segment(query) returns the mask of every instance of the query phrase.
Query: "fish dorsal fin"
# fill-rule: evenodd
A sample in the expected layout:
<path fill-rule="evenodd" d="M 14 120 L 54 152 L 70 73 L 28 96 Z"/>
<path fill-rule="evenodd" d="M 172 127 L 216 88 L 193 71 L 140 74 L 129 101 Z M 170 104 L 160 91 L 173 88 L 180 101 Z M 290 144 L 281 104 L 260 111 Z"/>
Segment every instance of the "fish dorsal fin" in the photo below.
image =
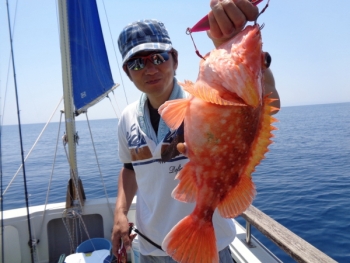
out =
<path fill-rule="evenodd" d="M 247 105 L 237 102 L 235 102 L 223 99 L 224 98 L 220 97 L 219 92 L 206 84 L 207 83 L 197 81 L 194 85 L 192 81 L 186 81 L 183 83 L 179 83 L 183 88 L 186 91 L 195 97 L 199 98 L 207 102 L 214 103 L 212 104 L 224 105 L 245 106 Z"/>
<path fill-rule="evenodd" d="M 177 99 L 173 100 L 167 101 L 159 107 L 158 111 L 164 121 L 171 130 L 176 130 L 182 123 L 184 119 L 186 112 L 186 110 L 189 104 L 189 99 Z"/>

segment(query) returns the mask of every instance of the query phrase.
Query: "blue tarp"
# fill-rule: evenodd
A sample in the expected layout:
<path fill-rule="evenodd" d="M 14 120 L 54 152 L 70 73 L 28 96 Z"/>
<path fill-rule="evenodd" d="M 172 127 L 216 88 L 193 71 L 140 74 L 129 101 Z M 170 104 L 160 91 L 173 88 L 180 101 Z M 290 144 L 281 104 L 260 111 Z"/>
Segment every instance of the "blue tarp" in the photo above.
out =
<path fill-rule="evenodd" d="M 102 32 L 97 6 L 95 0 L 67 0 L 70 45 L 71 63 L 74 103 L 76 111 L 85 110 L 103 98 L 115 84 L 114 84 L 108 59 Z"/>

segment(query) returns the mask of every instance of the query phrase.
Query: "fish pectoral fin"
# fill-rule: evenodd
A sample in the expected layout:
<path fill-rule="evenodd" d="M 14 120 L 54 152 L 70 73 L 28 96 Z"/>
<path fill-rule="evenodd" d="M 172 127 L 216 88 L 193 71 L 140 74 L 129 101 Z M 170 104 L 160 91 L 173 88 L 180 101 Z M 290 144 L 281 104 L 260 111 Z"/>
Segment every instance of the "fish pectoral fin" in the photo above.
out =
<path fill-rule="evenodd" d="M 192 214 L 190 214 L 173 227 L 171 231 L 167 234 L 162 243 L 163 250 L 177 262 L 188 263 L 198 262 L 205 263 L 219 262 L 219 259 L 217 250 L 215 234 L 212 222 L 203 220 L 199 222 L 198 218 Z"/>
<path fill-rule="evenodd" d="M 194 168 L 189 161 L 184 167 L 178 174 L 175 178 L 180 180 L 179 184 L 176 186 L 172 193 L 172 197 L 179 201 L 184 202 L 190 203 L 191 202 L 195 202 L 197 194 L 197 187 L 194 175 Z"/>
<path fill-rule="evenodd" d="M 233 218 L 239 215 L 245 211 L 251 204 L 256 194 L 255 186 L 250 176 L 242 175 L 239 180 L 238 184 L 234 186 L 231 190 L 219 204 L 217 208 L 221 216 L 227 218 Z"/>
<path fill-rule="evenodd" d="M 189 104 L 190 99 L 174 99 L 176 100 L 171 100 L 167 101 L 159 107 L 158 111 L 164 121 L 168 126 L 170 129 L 175 130 L 181 125 L 183 121 L 185 116 L 186 110 Z"/>

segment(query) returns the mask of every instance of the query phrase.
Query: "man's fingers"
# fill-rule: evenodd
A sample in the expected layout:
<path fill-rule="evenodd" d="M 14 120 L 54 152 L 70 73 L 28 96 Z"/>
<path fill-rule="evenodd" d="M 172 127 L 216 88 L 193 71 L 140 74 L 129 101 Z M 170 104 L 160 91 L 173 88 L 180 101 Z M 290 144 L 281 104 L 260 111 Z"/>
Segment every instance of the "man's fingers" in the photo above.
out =
<path fill-rule="evenodd" d="M 120 243 L 120 239 L 119 235 L 112 235 L 112 251 L 115 256 L 119 255 L 118 254 L 118 250 L 119 250 L 121 244 Z"/>
<path fill-rule="evenodd" d="M 211 0 L 210 5 L 212 10 L 208 14 L 210 25 L 210 37 L 213 39 L 228 39 L 235 35 L 243 29 L 247 21 L 254 21 L 257 17 L 259 13 L 258 8 L 251 3 L 250 1 L 246 0 Z"/>
<path fill-rule="evenodd" d="M 186 143 L 178 143 L 177 146 L 177 150 L 182 154 L 186 156 L 187 156 L 187 148 Z"/>
<path fill-rule="evenodd" d="M 246 19 L 245 15 L 239 7 L 239 6 L 234 3 L 237 1 L 227 0 L 222 0 L 221 3 L 220 8 L 217 8 L 217 12 L 214 12 L 216 20 L 217 20 L 220 27 L 224 36 L 229 37 L 231 36 L 233 32 L 235 33 L 241 31 L 246 23 Z M 238 2 L 242 2 L 242 0 L 241 1 Z"/>
<path fill-rule="evenodd" d="M 209 18 L 212 36 L 216 38 L 229 37 L 235 29 L 235 26 L 233 22 L 225 11 L 224 4 L 223 2 L 219 2 L 213 6 L 211 6 L 212 10 L 209 15 Z M 232 1 L 229 1 L 225 0 L 225 5 L 230 5 L 232 9 L 236 7 L 235 6 Z"/>
<path fill-rule="evenodd" d="M 131 235 L 130 236 L 130 241 L 132 242 L 135 238 L 137 235 L 138 234 L 133 234 Z"/>
<path fill-rule="evenodd" d="M 238 5 L 233 2 L 237 1 L 225 0 L 221 4 L 226 14 L 230 21 L 233 25 L 235 31 L 237 32 L 241 31 L 244 27 L 247 21 L 247 19 L 245 15 Z M 232 34 L 232 30 L 227 32 L 222 32 L 227 35 L 228 35 Z M 246 2 L 241 0 L 239 2 L 239 3 L 244 2 Z"/>
<path fill-rule="evenodd" d="M 124 235 L 123 235 L 121 239 L 122 239 L 123 245 L 124 246 L 126 250 L 130 249 L 131 245 L 131 240 L 128 234 Z"/>
<path fill-rule="evenodd" d="M 257 18 L 259 14 L 259 10 L 258 7 L 254 6 L 250 1 L 246 0 L 234 0 L 235 4 L 242 12 L 245 16 L 245 18 L 249 21 L 255 21 Z"/>

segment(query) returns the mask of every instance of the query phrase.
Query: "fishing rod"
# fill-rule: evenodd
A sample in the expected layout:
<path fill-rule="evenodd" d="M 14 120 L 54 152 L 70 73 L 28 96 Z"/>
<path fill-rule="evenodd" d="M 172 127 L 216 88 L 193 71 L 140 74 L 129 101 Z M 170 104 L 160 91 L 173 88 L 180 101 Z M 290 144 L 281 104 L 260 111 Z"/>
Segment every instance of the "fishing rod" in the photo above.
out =
<path fill-rule="evenodd" d="M 16 73 L 14 60 L 13 43 L 12 35 L 11 30 L 11 24 L 10 20 L 9 5 L 8 0 L 6 0 L 7 10 L 8 25 L 10 41 L 11 51 L 12 66 L 13 70 L 14 79 L 15 93 L 17 110 L 17 114 L 19 133 L 20 141 L 21 155 L 23 174 L 24 187 L 25 193 L 25 197 L 27 213 L 27 217 L 29 236 L 29 240 L 28 245 L 30 246 L 31 254 L 31 262 L 34 263 L 34 253 L 32 236 L 29 209 L 29 204 L 28 195 L 27 184 L 25 168 L 24 155 L 23 144 L 21 127 L 21 123 L 19 106 L 18 93 L 17 86 Z"/>
<path fill-rule="evenodd" d="M 2 162 L 2 120 L 3 116 L 1 114 L 1 96 L 0 98 L 0 193 L 1 193 L 0 197 L 1 201 L 0 199 L 1 218 L 0 216 L 1 222 L 1 262 L 5 262 L 4 259 L 4 231 L 3 212 L 3 181 Z"/>

